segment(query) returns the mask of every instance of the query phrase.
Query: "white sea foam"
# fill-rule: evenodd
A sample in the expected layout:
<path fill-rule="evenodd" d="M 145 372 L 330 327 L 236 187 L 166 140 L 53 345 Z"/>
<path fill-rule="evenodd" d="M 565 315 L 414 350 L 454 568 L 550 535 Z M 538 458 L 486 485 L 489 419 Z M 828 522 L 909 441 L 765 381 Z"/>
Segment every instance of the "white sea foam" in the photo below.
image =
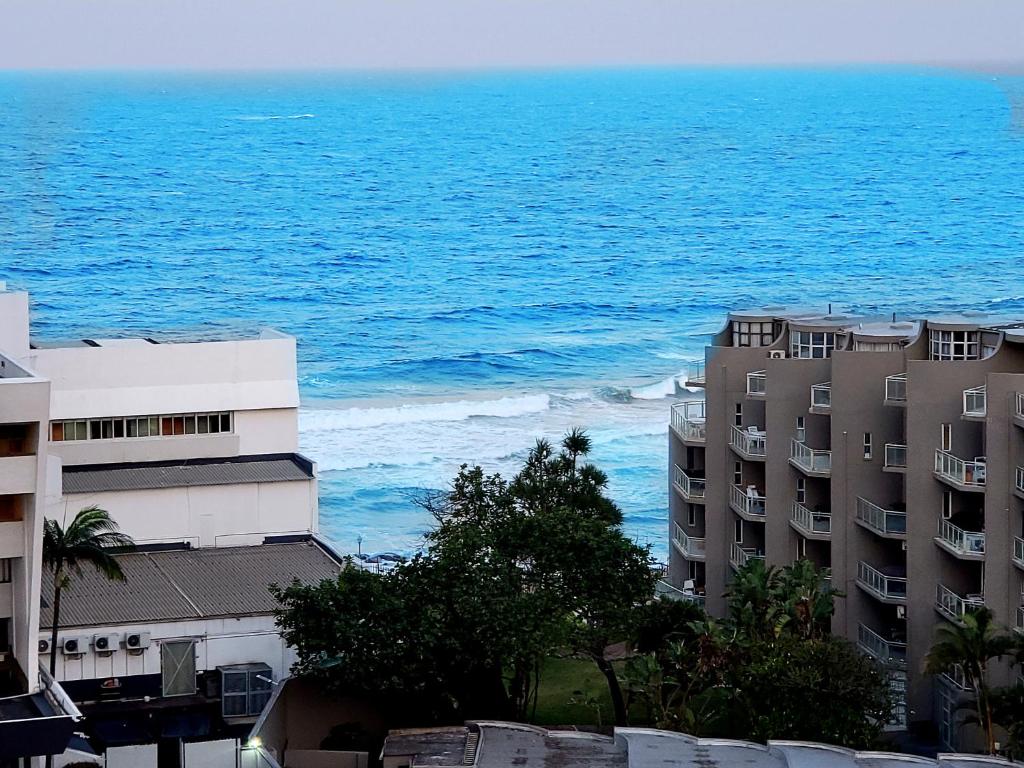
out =
<path fill-rule="evenodd" d="M 234 119 L 245 121 L 287 120 L 306 119 L 315 118 L 316 114 L 304 113 L 303 114 L 285 115 L 260 115 L 238 116 Z"/>
<path fill-rule="evenodd" d="M 649 400 L 659 400 L 676 395 L 679 391 L 678 376 L 672 376 L 656 383 L 640 387 L 635 387 L 630 389 L 630 394 L 634 399 Z"/>

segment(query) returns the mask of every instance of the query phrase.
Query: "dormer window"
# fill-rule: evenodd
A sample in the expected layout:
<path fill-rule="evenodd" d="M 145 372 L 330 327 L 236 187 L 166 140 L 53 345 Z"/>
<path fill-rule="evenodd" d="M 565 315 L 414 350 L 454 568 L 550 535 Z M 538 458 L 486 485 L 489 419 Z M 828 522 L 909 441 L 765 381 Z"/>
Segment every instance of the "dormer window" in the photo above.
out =
<path fill-rule="evenodd" d="M 975 360 L 979 358 L 979 330 L 965 331 L 930 330 L 930 356 L 932 360 Z"/>
<path fill-rule="evenodd" d="M 817 358 L 829 358 L 836 345 L 836 334 L 832 332 L 806 331 L 792 331 L 790 337 L 790 351 L 791 357 L 804 359 Z"/>
<path fill-rule="evenodd" d="M 769 321 L 760 322 L 732 321 L 732 346 L 737 347 L 758 347 L 769 346 L 774 342 L 773 322 Z"/>

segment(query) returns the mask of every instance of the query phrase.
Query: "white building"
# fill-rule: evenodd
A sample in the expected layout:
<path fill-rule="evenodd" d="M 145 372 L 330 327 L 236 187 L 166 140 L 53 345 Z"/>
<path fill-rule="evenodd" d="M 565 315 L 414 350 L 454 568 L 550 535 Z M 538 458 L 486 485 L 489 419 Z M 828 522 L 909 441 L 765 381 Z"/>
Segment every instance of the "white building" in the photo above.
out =
<path fill-rule="evenodd" d="M 293 657 L 274 628 L 269 585 L 336 577 L 341 561 L 318 539 L 316 465 L 296 452 L 298 395 L 294 338 L 265 330 L 257 338 L 163 344 L 154 339 L 86 339 L 61 344 L 30 342 L 27 294 L 0 290 L 0 511 L 0 654 L 8 646 L 20 669 L 31 670 L 57 652 L 56 675 L 105 743 L 126 743 L 139 738 L 207 736 L 255 714 L 273 683 L 286 673 Z M 87 569 L 64 591 L 57 648 L 49 648 L 53 576 L 40 567 L 43 516 L 68 524 L 79 510 L 92 504 L 108 511 L 140 549 L 119 557 L 128 581 L 114 584 Z M 148 730 L 131 721 L 145 710 Z"/>

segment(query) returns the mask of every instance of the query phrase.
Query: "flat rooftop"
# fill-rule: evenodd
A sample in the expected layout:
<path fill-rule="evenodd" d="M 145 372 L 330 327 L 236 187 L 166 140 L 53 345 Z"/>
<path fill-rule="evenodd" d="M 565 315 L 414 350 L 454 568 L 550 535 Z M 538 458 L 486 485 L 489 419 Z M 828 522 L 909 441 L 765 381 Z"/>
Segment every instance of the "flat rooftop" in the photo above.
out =
<path fill-rule="evenodd" d="M 109 580 L 88 565 L 73 579 L 61 607 L 60 628 L 66 629 L 270 614 L 277 605 L 269 591 L 270 584 L 285 586 L 296 580 L 307 585 L 336 578 L 343 566 L 335 556 L 311 538 L 305 541 L 248 546 L 127 553 L 116 556 L 127 578 L 122 582 Z M 52 610 L 47 598 L 53 594 L 53 573 L 43 568 L 40 627 L 52 627 Z"/>
<path fill-rule="evenodd" d="M 263 340 L 278 338 L 290 338 L 289 335 L 272 328 L 261 329 L 255 332 L 217 328 L 195 332 L 192 336 L 177 335 L 164 333 L 141 337 L 94 338 L 42 340 L 33 338 L 29 344 L 32 349 L 100 348 L 111 347 L 132 347 L 154 345 L 194 344 L 203 343 Z"/>
<path fill-rule="evenodd" d="M 298 453 L 253 455 L 221 458 L 66 466 L 63 470 L 63 493 L 68 494 L 93 493 L 107 491 L 124 491 L 183 487 L 300 481 L 314 478 L 313 463 Z"/>

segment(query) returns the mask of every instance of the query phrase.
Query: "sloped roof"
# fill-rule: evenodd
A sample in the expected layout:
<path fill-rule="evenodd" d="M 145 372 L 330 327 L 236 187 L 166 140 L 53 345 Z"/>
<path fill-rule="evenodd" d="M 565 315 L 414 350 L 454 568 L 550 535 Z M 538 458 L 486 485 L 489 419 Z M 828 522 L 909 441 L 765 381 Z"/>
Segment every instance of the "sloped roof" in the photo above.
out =
<path fill-rule="evenodd" d="M 63 468 L 63 492 L 67 494 L 138 490 L 177 487 L 311 480 L 314 476 L 312 462 L 298 454 L 267 454 L 224 458 L 69 466 Z"/>
<path fill-rule="evenodd" d="M 268 589 L 271 584 L 288 585 L 294 580 L 309 584 L 336 577 L 342 567 L 336 559 L 316 542 L 310 541 L 249 546 L 131 553 L 116 556 L 126 576 L 125 582 L 111 581 L 87 565 L 62 592 L 60 628 L 89 627 L 162 622 L 272 613 L 276 604 Z M 44 629 L 53 625 L 50 598 L 53 593 L 53 573 L 44 568 L 42 591 L 44 601 L 39 621 Z"/>

